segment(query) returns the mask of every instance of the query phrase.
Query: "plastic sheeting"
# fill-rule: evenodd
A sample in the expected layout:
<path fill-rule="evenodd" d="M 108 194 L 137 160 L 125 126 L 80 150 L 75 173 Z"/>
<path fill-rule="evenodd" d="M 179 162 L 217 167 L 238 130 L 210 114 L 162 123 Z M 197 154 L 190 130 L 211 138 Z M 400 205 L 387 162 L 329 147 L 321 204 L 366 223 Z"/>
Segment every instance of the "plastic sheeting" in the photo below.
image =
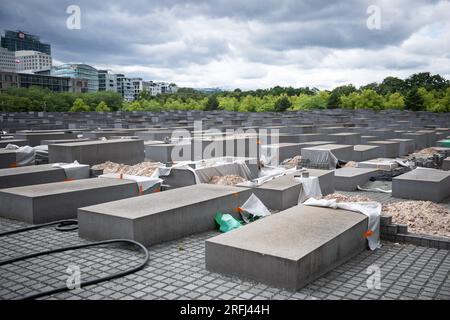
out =
<path fill-rule="evenodd" d="M 214 176 L 237 175 L 249 180 L 251 179 L 251 172 L 245 162 L 240 160 L 230 161 L 211 160 L 207 161 L 199 160 L 201 161 L 186 161 L 177 163 L 170 167 L 159 167 L 151 177 L 162 177 L 170 175 L 171 169 L 185 169 L 193 172 L 196 184 L 203 183 L 209 183 L 210 179 Z M 191 166 L 195 164 L 196 170 Z"/>
<path fill-rule="evenodd" d="M 267 216 L 271 214 L 269 210 L 268 209 L 257 196 L 252 193 L 252 194 L 249 198 L 240 208 L 240 212 L 243 219 L 246 223 L 247 223 L 251 222 L 251 218 L 250 214 L 255 217 L 263 217 Z"/>
<path fill-rule="evenodd" d="M 257 187 L 267 182 L 277 178 L 288 174 L 297 172 L 299 170 L 295 168 L 296 167 L 290 169 L 286 169 L 279 167 L 280 168 L 269 167 L 265 167 L 264 171 L 261 171 L 260 175 L 261 175 L 259 178 L 240 184 L 241 186 L 252 187 Z"/>
<path fill-rule="evenodd" d="M 369 221 L 368 226 L 368 231 L 366 234 L 368 241 L 369 247 L 371 250 L 375 250 L 381 247 L 380 238 L 380 228 L 381 204 L 377 202 L 338 202 L 334 199 L 328 200 L 324 199 L 318 200 L 314 198 L 310 198 L 303 203 L 305 205 L 325 207 L 336 209 L 341 209 L 358 212 L 363 214 L 367 216 Z"/>
<path fill-rule="evenodd" d="M 5 148 L 7 150 L 15 150 L 16 158 L 16 166 L 22 166 L 33 165 L 35 162 L 35 151 L 33 147 L 28 146 L 24 146 L 20 147 L 16 145 L 12 144 L 8 144 Z"/>
<path fill-rule="evenodd" d="M 335 169 L 338 162 L 338 158 L 329 150 L 323 150 L 315 149 L 311 150 L 306 148 L 302 150 L 302 159 L 309 159 L 309 161 L 313 164 L 328 164 L 328 169 Z"/>
<path fill-rule="evenodd" d="M 321 198 L 322 194 L 320 185 L 318 177 L 310 177 L 306 178 L 302 177 L 296 177 L 295 180 L 300 182 L 301 184 L 302 182 L 302 188 L 299 195 L 298 203 L 302 203 L 306 200 L 310 198 Z"/>
<path fill-rule="evenodd" d="M 56 163 L 52 165 L 52 167 L 64 169 L 65 173 L 67 179 L 74 179 L 72 180 L 89 178 L 90 173 L 89 170 L 89 165 L 79 164 L 76 160 L 72 163 Z"/>

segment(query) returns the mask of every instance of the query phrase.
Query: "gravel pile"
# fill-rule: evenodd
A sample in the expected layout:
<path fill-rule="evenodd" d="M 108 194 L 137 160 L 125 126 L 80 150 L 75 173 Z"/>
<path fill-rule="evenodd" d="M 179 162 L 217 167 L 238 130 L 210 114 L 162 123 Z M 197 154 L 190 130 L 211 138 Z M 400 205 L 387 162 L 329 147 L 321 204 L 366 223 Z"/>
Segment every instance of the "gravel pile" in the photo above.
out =
<path fill-rule="evenodd" d="M 357 167 L 357 165 L 358 163 L 354 161 L 349 161 L 343 166 L 346 167 Z"/>
<path fill-rule="evenodd" d="M 330 200 L 334 199 L 338 202 L 371 202 L 374 201 L 370 199 L 370 198 L 358 195 L 354 195 L 350 196 L 338 193 L 332 193 L 334 194 L 330 194 L 322 198 L 323 199 Z"/>
<path fill-rule="evenodd" d="M 107 161 L 106 163 L 99 164 L 92 166 L 92 169 L 97 170 L 103 170 L 103 174 L 112 173 L 125 174 L 139 176 L 145 176 L 150 177 L 153 173 L 161 164 L 156 162 L 148 162 L 150 161 L 140 163 L 132 166 Z"/>
<path fill-rule="evenodd" d="M 213 176 L 210 181 L 209 183 L 211 184 L 222 185 L 234 185 L 247 181 L 247 180 L 240 176 L 234 175 L 226 175 L 224 176 Z"/>
<path fill-rule="evenodd" d="M 286 160 L 282 162 L 282 166 L 287 169 L 295 167 L 300 163 L 302 158 L 300 157 L 302 156 L 298 155 Z"/>
<path fill-rule="evenodd" d="M 438 204 L 428 201 L 401 201 L 382 205 L 382 210 L 383 215 L 388 215 L 392 216 L 394 224 L 395 223 L 408 225 L 408 230 L 414 233 L 419 233 L 433 235 L 450 237 L 450 211 L 446 208 Z"/>
<path fill-rule="evenodd" d="M 440 153 L 433 147 L 429 147 L 431 148 L 426 148 L 412 154 L 416 157 L 427 157 L 432 156 L 437 153 Z"/>

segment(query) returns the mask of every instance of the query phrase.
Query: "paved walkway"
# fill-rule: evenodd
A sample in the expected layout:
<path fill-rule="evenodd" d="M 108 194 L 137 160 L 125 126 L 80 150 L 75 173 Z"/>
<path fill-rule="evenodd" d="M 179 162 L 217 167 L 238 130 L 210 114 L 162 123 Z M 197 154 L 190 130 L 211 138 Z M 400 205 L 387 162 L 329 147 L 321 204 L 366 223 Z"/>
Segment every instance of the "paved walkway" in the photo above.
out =
<path fill-rule="evenodd" d="M 224 276 L 205 270 L 204 257 L 204 240 L 213 236 L 218 232 L 209 232 L 154 246 L 149 248 L 151 259 L 149 264 L 142 270 L 134 274 L 118 279 L 100 284 L 55 295 L 47 299 L 439 299 L 450 299 L 450 251 L 384 242 L 382 248 L 374 252 L 365 251 L 297 292 L 288 291 L 232 277 Z M 82 281 L 115 272 L 138 264 L 141 258 L 139 254 L 124 247 L 85 249 L 36 258 L 0 267 L 0 299 L 14 299 L 24 295 L 66 284 L 69 274 L 66 270 L 70 264 L 80 267 Z M 2 238 L 0 242 L 0 260 L 15 256 L 57 247 L 78 244 L 88 242 L 78 238 L 77 232 L 60 232 L 51 228 L 47 228 Z M 366 270 L 371 266 L 380 268 L 381 282 L 381 289 L 368 289 L 367 282 L 369 275 Z M 26 224 L 0 218 L 0 232 L 25 226 Z"/>

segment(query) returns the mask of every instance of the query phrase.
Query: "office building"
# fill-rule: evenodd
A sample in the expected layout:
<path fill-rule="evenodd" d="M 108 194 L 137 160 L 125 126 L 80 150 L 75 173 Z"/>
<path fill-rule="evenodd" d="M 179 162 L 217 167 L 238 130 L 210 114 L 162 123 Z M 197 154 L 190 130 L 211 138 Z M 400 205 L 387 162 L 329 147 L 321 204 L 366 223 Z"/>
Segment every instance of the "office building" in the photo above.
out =
<path fill-rule="evenodd" d="M 29 50 L 42 52 L 50 56 L 51 56 L 51 45 L 41 42 L 39 36 L 30 34 L 26 32 L 22 31 L 15 31 L 7 30 L 1 38 L 0 42 L 2 47 L 14 52 L 24 50 Z"/>
<path fill-rule="evenodd" d="M 56 76 L 72 78 L 77 79 L 86 79 L 88 82 L 88 92 L 97 92 L 99 89 L 99 84 L 98 71 L 94 67 L 84 64 L 63 64 L 63 65 L 52 67 L 52 75 Z"/>

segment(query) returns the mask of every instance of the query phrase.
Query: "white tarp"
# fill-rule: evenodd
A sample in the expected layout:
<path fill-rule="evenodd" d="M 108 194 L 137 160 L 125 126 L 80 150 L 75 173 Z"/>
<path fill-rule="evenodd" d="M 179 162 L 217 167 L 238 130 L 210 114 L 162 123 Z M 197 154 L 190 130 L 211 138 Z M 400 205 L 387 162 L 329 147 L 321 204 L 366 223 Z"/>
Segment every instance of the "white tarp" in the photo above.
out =
<path fill-rule="evenodd" d="M 138 190 L 142 190 L 144 192 L 159 183 L 162 183 L 163 180 L 158 178 L 154 178 L 143 176 L 138 176 L 123 174 L 122 175 L 117 173 L 107 173 L 109 174 L 104 174 L 99 176 L 99 178 L 111 178 L 120 179 L 122 176 L 122 179 L 135 181 L 137 183 L 138 189 Z"/>
<path fill-rule="evenodd" d="M 245 162 L 241 160 L 226 161 L 226 159 L 221 160 L 219 159 L 207 159 L 209 160 L 191 161 L 185 161 L 177 163 L 169 167 L 160 167 L 153 173 L 152 177 L 162 177 L 170 175 L 171 169 L 183 169 L 191 171 L 194 175 L 195 181 L 196 184 L 203 183 L 209 183 L 212 177 L 216 176 L 237 175 L 249 180 L 251 179 L 251 172 Z M 194 165 L 196 169 L 191 166 Z"/>
<path fill-rule="evenodd" d="M 324 199 L 318 200 L 314 198 L 310 198 L 303 203 L 305 205 L 325 207 L 336 209 L 342 209 L 352 211 L 359 212 L 367 216 L 369 220 L 368 224 L 368 228 L 370 232 L 367 235 L 368 242 L 370 250 L 374 250 L 381 247 L 380 238 L 380 224 L 381 208 L 381 204 L 377 202 L 337 202 L 335 199 L 327 200 Z"/>
<path fill-rule="evenodd" d="M 320 185 L 318 177 L 307 177 L 309 178 L 301 177 L 295 177 L 294 179 L 299 182 L 302 183 L 302 188 L 300 192 L 298 202 L 299 204 L 310 198 L 321 198 L 322 194 Z"/>
<path fill-rule="evenodd" d="M 250 223 L 250 217 L 248 213 L 254 216 L 263 217 L 267 216 L 271 214 L 269 210 L 268 209 L 257 196 L 252 193 L 252 194 L 249 198 L 240 208 L 240 212 L 243 219 L 246 223 Z"/>
<path fill-rule="evenodd" d="M 265 183 L 272 180 L 277 178 L 288 174 L 297 172 L 299 170 L 294 167 L 295 168 L 285 169 L 280 167 L 274 168 L 276 167 L 265 167 L 260 173 L 260 177 L 256 179 L 242 183 L 241 186 L 251 187 L 255 187 L 260 186 Z"/>
<path fill-rule="evenodd" d="M 304 148 L 301 153 L 302 159 L 309 159 L 310 163 L 313 164 L 328 164 L 328 169 L 335 169 L 338 162 L 338 160 L 336 156 L 329 150 L 312 149 Z"/>
<path fill-rule="evenodd" d="M 90 173 L 89 170 L 90 169 L 89 165 L 79 164 L 76 160 L 72 163 L 56 163 L 52 165 L 52 167 L 64 169 L 65 173 L 67 179 L 82 179 L 89 178 Z"/>

